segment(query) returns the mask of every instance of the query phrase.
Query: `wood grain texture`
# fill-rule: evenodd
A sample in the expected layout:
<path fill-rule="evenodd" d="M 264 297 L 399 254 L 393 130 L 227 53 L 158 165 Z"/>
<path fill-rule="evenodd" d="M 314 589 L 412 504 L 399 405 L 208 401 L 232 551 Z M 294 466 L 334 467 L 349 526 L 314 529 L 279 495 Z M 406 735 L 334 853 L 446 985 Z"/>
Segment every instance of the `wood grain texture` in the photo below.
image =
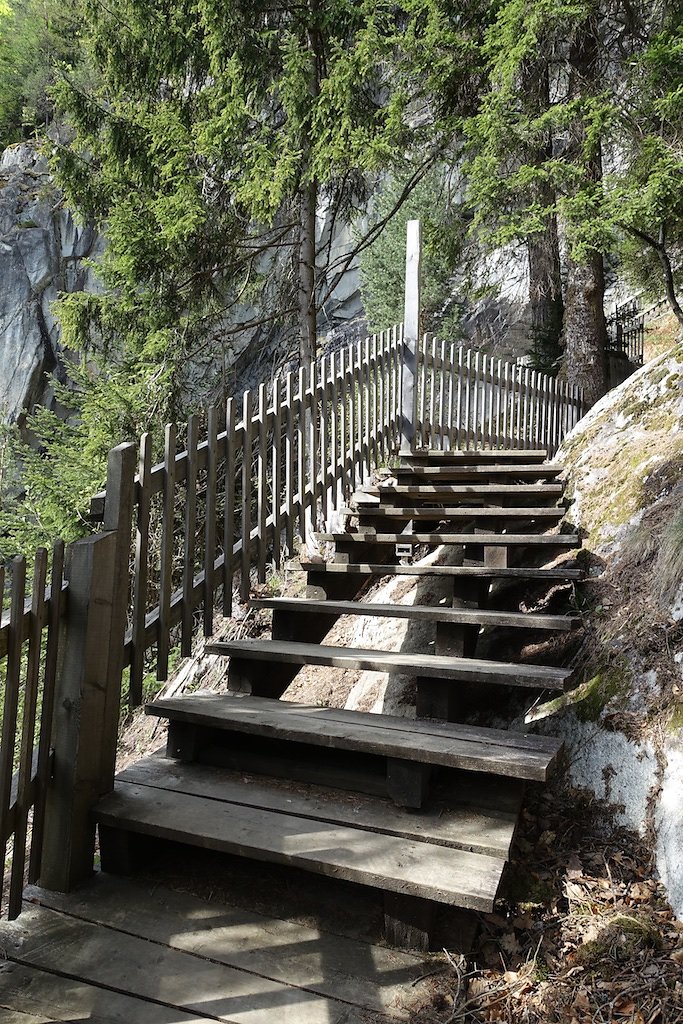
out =
<path fill-rule="evenodd" d="M 447 801 L 437 800 L 417 814 L 404 810 L 383 798 L 290 781 L 216 768 L 202 764 L 173 761 L 156 753 L 144 759 L 118 774 L 119 781 L 263 809 L 410 839 L 508 859 L 522 790 L 516 780 L 490 780 L 477 778 L 467 791 L 467 803 L 456 803 L 459 794 L 454 791 Z"/>
<path fill-rule="evenodd" d="M 317 746 L 361 751 L 387 757 L 393 757 L 519 778 L 544 780 L 562 747 L 559 740 L 444 723 L 417 722 L 401 719 L 386 722 L 393 716 L 380 716 L 293 705 L 264 698 L 229 698 L 211 695 L 201 695 L 192 697 L 158 700 L 144 709 L 149 714 L 204 726 L 308 743 Z"/>
<path fill-rule="evenodd" d="M 24 912 L 25 939 L 13 945 L 11 932 L 7 937 L 8 955 L 17 962 L 43 971 L 54 970 L 63 971 L 80 982 L 100 987 L 101 997 L 96 1001 L 94 1016 L 98 1017 L 97 1003 L 105 1021 L 112 1019 L 101 998 L 118 992 L 165 1011 L 167 1024 L 174 1020 L 169 1011 L 180 1012 L 179 1020 L 198 1018 L 237 1024 L 265 1024 L 275 1017 L 288 1024 L 325 1024 L 344 1021 L 346 1008 L 317 995 L 200 957 L 126 932 L 106 928 L 44 907 L 34 906 Z M 133 1013 L 126 1024 L 141 1020 Z"/>
<path fill-rule="evenodd" d="M 573 673 L 570 669 L 482 660 L 473 658 L 460 658 L 359 649 L 279 640 L 245 640 L 207 645 L 206 652 L 271 663 L 328 666 L 348 669 L 413 674 L 436 678 L 529 687 L 544 687 L 562 691 L 572 681 Z"/>
<path fill-rule="evenodd" d="M 438 846 L 431 847 L 427 858 L 424 843 L 252 808 L 229 805 L 223 814 L 214 801 L 117 782 L 115 791 L 100 802 L 95 811 L 96 820 L 109 826 L 188 843 L 233 854 L 284 864 L 386 890 L 403 892 L 447 904 L 485 911 L 492 910 L 505 861 L 501 859 Z"/>
<path fill-rule="evenodd" d="M 170 946 L 184 952 L 336 1000 L 341 1000 L 353 1006 L 401 1018 L 407 985 L 413 987 L 426 970 L 422 957 L 327 933 L 317 927 L 274 918 L 214 901 L 208 902 L 186 893 L 100 874 L 89 886 L 67 896 L 33 888 L 26 893 L 30 900 L 88 921 Z"/>
<path fill-rule="evenodd" d="M 576 568 L 494 567 L 476 565 L 456 566 L 391 565 L 368 563 L 351 563 L 347 564 L 306 562 L 302 560 L 300 564 L 301 570 L 310 573 L 323 573 L 374 576 L 404 575 L 409 576 L 445 576 L 488 579 L 500 578 L 550 580 L 578 580 L 584 578 L 584 571 Z"/>

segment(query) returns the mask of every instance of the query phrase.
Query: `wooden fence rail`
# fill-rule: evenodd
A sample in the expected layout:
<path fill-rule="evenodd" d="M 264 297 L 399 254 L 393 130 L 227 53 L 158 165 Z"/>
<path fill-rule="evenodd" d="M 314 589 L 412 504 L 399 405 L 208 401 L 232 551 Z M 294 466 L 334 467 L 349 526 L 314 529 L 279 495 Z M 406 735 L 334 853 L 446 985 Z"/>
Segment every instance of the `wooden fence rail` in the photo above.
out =
<path fill-rule="evenodd" d="M 51 772 L 51 734 L 59 652 L 60 622 L 64 608 L 63 560 L 65 546 L 60 542 L 53 548 L 50 580 L 48 584 L 48 552 L 42 548 L 36 553 L 30 589 L 31 597 L 27 600 L 27 567 L 25 558 L 14 558 L 6 581 L 4 568 L 0 565 L 0 701 L 2 709 L 2 737 L 0 747 L 0 887 L 2 893 L 2 908 L 11 920 L 19 916 L 24 883 L 37 881 L 40 873 L 46 799 Z M 8 610 L 4 611 L 6 593 Z"/>

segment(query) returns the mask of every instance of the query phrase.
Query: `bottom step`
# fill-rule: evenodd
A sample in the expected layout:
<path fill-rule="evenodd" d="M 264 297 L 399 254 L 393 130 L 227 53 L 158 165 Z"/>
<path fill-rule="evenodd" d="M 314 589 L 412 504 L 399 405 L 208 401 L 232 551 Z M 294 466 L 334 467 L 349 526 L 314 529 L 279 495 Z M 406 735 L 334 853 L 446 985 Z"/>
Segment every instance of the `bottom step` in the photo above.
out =
<path fill-rule="evenodd" d="M 182 765 L 156 757 L 131 768 L 117 779 L 115 790 L 97 805 L 94 816 L 99 824 L 103 869 L 125 871 L 131 866 L 125 863 L 131 834 L 146 835 L 260 860 L 283 864 L 392 892 L 458 907 L 488 912 L 492 910 L 514 831 L 521 790 L 503 790 L 502 809 L 440 808 L 418 814 L 401 813 L 388 802 L 356 795 L 352 797 L 317 787 L 296 787 L 276 781 L 217 771 L 200 765 Z"/>

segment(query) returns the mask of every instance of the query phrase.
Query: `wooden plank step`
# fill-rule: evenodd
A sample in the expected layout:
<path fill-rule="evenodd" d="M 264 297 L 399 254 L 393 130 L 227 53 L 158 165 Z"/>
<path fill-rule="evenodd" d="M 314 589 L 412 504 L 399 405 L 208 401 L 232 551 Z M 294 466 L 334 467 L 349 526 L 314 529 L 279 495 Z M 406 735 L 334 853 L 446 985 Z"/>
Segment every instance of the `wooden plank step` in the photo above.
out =
<path fill-rule="evenodd" d="M 274 598 L 250 600 L 250 607 L 295 613 L 304 613 L 382 617 L 473 625 L 488 627 L 498 626 L 570 632 L 579 628 L 581 621 L 579 616 L 545 615 L 533 613 L 510 612 L 441 606 L 386 604 L 350 601 Z"/>
<path fill-rule="evenodd" d="M 518 780 L 481 777 L 471 780 L 468 787 L 461 786 L 449 799 L 435 798 L 417 814 L 399 807 L 385 798 L 357 793 L 345 792 L 322 786 L 266 777 L 194 763 L 182 763 L 155 753 L 118 774 L 118 781 L 204 797 L 225 803 L 252 807 L 404 838 L 508 859 L 522 797 L 523 785 Z"/>
<path fill-rule="evenodd" d="M 330 1019 L 322 1014 L 340 1012 L 338 1000 L 364 1010 L 400 1017 L 406 994 L 425 972 L 423 957 L 325 932 L 317 927 L 272 917 L 242 908 L 134 880 L 100 873 L 92 882 L 67 895 L 30 886 L 25 895 L 32 902 L 120 932 L 136 935 L 152 944 L 158 943 L 213 962 L 254 974 L 257 987 L 261 977 L 325 997 L 318 1002 L 324 1024 Z M 302 1016 L 310 1015 L 311 1001 L 302 999 Z M 255 1013 L 260 998 L 254 989 Z M 137 1018 L 130 1018 L 130 1024 L 137 1024 Z"/>
<path fill-rule="evenodd" d="M 330 646 L 282 640 L 244 640 L 206 644 L 205 651 L 209 653 L 270 663 L 276 662 L 301 665 L 314 665 L 362 671 L 373 671 L 413 675 L 428 678 L 508 685 L 564 691 L 571 683 L 574 673 L 568 669 L 527 664 L 523 665 L 470 658 L 461 658 L 431 654 L 424 655 Z"/>
<path fill-rule="evenodd" d="M 497 506 L 479 507 L 461 506 L 431 507 L 427 506 L 393 507 L 376 504 L 362 506 L 357 509 L 342 509 L 345 515 L 362 517 L 367 516 L 385 516 L 403 520 L 422 519 L 437 521 L 457 520 L 476 522 L 494 519 L 506 523 L 522 520 L 536 520 L 559 521 L 565 517 L 566 509 L 558 507 L 513 507 Z"/>
<path fill-rule="evenodd" d="M 374 486 L 368 486 L 354 493 L 353 500 L 358 504 L 366 500 L 378 497 L 382 500 L 399 498 L 436 499 L 446 499 L 458 497 L 479 498 L 488 498 L 494 495 L 547 498 L 560 498 L 564 492 L 563 483 L 515 484 L 498 483 L 482 484 L 445 484 L 405 484 Z"/>
<path fill-rule="evenodd" d="M 575 534 L 540 534 L 466 533 L 454 534 L 446 532 L 414 533 L 377 533 L 366 531 L 358 532 L 318 533 L 314 535 L 319 542 L 334 543 L 342 543 L 406 545 L 414 546 L 427 545 L 438 546 L 443 544 L 464 545 L 478 545 L 504 547 L 518 546 L 580 548 L 582 544 L 581 538 Z"/>
<path fill-rule="evenodd" d="M 503 859 L 440 846 L 431 846 L 401 838 L 249 807 L 221 805 L 214 800 L 116 781 L 114 792 L 102 799 L 95 809 L 94 816 L 98 823 L 113 829 L 139 833 L 241 856 L 287 865 L 373 887 L 459 907 L 487 912 L 492 910 L 505 863 Z M 275 1012 L 281 1017 L 281 1010 L 277 1003 Z"/>
<path fill-rule="evenodd" d="M 537 449 L 455 449 L 449 450 L 419 449 L 401 457 L 402 462 L 413 460 L 426 461 L 433 461 L 434 463 L 475 464 L 530 462 L 544 462 L 547 458 L 547 450 Z"/>
<path fill-rule="evenodd" d="M 584 570 L 576 568 L 512 567 L 492 567 L 480 565 L 470 566 L 450 566 L 394 565 L 367 563 L 328 563 L 306 562 L 302 560 L 300 566 L 302 571 L 313 573 L 347 574 L 365 576 L 411 575 L 416 576 L 447 576 L 467 578 L 496 579 L 577 580 L 584 579 Z"/>
<path fill-rule="evenodd" d="M 86 982 L 70 976 L 19 964 L 8 960 L 0 965 L 0 1020 L 5 1024 L 4 1009 L 27 1015 L 26 1023 L 18 1016 L 16 1024 L 33 1024 L 56 1021 L 62 1024 L 78 1024 L 88 1022 L 92 1024 L 215 1024 L 217 1018 L 183 1010 L 122 992 L 101 987 L 95 982 Z M 138 951 L 143 958 L 143 963 L 147 964 L 150 950 L 147 944 L 147 949 Z M 27 912 L 21 915 L 24 926 L 28 925 Z M 59 970 L 64 971 L 64 962 L 60 961 Z M 9 1015 L 10 1024 L 15 1023 Z"/>
<path fill-rule="evenodd" d="M 65 1019 L 108 1021 L 122 1019 L 110 1013 L 107 999 L 117 992 L 157 1007 L 155 1017 L 135 1016 L 135 1003 L 128 1024 L 154 1019 L 170 1024 L 175 1020 L 207 1019 L 234 1024 L 269 1024 L 275 1015 L 282 1024 L 347 1024 L 348 1007 L 342 1003 L 206 959 L 161 943 L 87 921 L 39 906 L 25 908 L 20 927 L 4 935 L 7 955 L 16 962 L 42 970 L 59 972 L 100 989 L 100 996 L 91 1008 L 92 1014 Z M 165 794 L 143 787 L 142 792 L 151 806 L 148 815 L 151 819 L 162 810 L 156 805 Z M 192 811 L 183 805 L 178 810 L 187 820 L 193 820 Z M 172 800 L 196 803 L 196 798 L 171 796 Z M 183 830 L 183 821 L 177 821 L 176 832 Z M 227 814 L 222 828 L 231 827 Z M 116 793 L 106 800 L 116 803 Z M 165 1016 L 160 1015 L 160 1006 L 165 1008 Z"/>
<path fill-rule="evenodd" d="M 161 699 L 145 706 L 145 713 L 186 723 L 330 748 L 348 750 L 513 778 L 546 782 L 562 747 L 561 741 L 554 738 L 452 723 L 406 719 L 402 717 L 319 707 L 257 697 L 235 697 L 213 694 L 197 694 L 176 698 Z"/>
<path fill-rule="evenodd" d="M 480 465 L 453 465 L 449 464 L 433 465 L 426 464 L 407 465 L 403 464 L 391 471 L 397 478 L 430 479 L 449 481 L 496 477 L 505 477 L 515 479 L 529 478 L 537 480 L 543 478 L 554 479 L 564 470 L 560 464 Z"/>

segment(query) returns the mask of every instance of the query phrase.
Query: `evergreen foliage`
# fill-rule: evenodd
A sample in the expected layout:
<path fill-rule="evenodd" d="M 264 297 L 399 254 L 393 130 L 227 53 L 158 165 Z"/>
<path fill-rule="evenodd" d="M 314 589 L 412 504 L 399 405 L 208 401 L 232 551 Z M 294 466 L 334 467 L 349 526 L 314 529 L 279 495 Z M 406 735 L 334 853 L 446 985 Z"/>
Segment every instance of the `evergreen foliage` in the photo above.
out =
<path fill-rule="evenodd" d="M 50 91 L 55 79 L 55 66 L 61 62 L 77 66 L 82 54 L 78 27 L 79 23 L 76 6 L 77 0 L 5 0 L 0 5 L 0 149 L 29 135 L 35 130 L 46 125 L 52 119 L 53 109 Z"/>

